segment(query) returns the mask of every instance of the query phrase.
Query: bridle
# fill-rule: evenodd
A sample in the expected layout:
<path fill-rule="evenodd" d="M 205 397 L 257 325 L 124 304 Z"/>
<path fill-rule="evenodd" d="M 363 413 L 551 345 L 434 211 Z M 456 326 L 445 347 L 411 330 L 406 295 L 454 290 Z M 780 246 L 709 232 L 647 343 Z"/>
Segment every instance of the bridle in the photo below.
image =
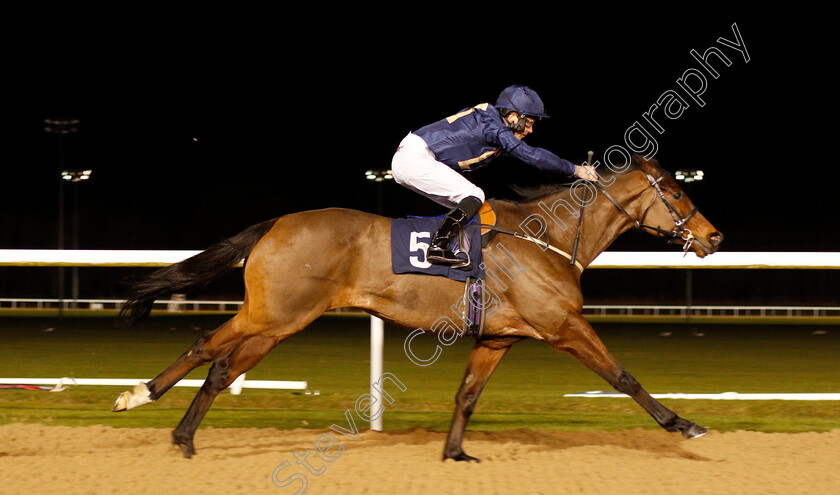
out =
<path fill-rule="evenodd" d="M 675 242 L 679 239 L 684 241 L 683 251 L 687 253 L 695 238 L 689 229 L 685 228 L 686 223 L 699 211 L 696 206 L 684 217 L 680 216 L 677 210 L 666 197 L 659 184 L 669 173 L 665 170 L 660 177 L 654 178 L 651 174 L 645 173 L 647 179 L 650 185 L 656 191 L 656 195 L 644 211 L 640 220 L 635 219 L 600 183 L 596 182 L 594 184 L 602 194 L 610 200 L 616 208 L 634 223 L 634 228 L 641 230 L 646 229 L 654 232 L 663 237 L 670 237 L 668 243 Z M 584 268 L 576 259 L 582 224 L 584 206 L 587 202 L 584 197 L 578 218 L 578 224 L 571 254 L 554 247 L 548 242 L 537 239 L 529 235 L 501 228 L 494 225 L 479 224 L 478 227 L 485 228 L 532 242 L 540 246 L 551 250 L 569 259 L 569 263 L 575 266 L 582 272 Z M 673 219 L 676 227 L 671 231 L 644 224 L 644 221 L 650 208 L 655 204 L 657 197 L 663 202 Z M 531 214 L 520 205 L 513 203 L 527 214 Z"/>
<path fill-rule="evenodd" d="M 657 178 L 646 172 L 645 175 L 649 183 L 656 192 L 656 196 L 651 203 L 644 211 L 640 220 L 636 219 L 626 211 L 616 199 L 602 186 L 598 183 L 595 183 L 599 191 L 605 195 L 614 205 L 618 210 L 635 223 L 634 228 L 641 230 L 646 229 L 654 232 L 663 237 L 670 237 L 669 242 L 674 242 L 678 239 L 685 241 L 683 250 L 687 252 L 690 248 L 695 238 L 690 230 L 684 227 L 687 223 L 698 211 L 696 206 L 683 218 L 676 209 L 666 197 L 659 184 L 669 173 L 665 172 Z M 655 202 L 657 197 L 663 202 L 674 221 L 676 227 L 672 230 L 666 230 L 645 224 L 644 221 L 648 212 Z"/>

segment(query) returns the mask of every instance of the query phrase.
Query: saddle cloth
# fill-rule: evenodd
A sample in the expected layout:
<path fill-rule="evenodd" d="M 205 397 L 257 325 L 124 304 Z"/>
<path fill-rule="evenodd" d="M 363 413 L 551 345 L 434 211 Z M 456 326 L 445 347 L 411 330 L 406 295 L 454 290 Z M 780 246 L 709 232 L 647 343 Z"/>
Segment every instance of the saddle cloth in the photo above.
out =
<path fill-rule="evenodd" d="M 406 273 L 419 273 L 444 276 L 457 281 L 465 281 L 469 277 L 480 280 L 484 278 L 483 270 L 480 266 L 482 262 L 481 248 L 486 246 L 496 232 L 489 228 L 496 225 L 495 201 L 491 199 L 483 204 L 477 216 L 470 221 L 465 229 L 468 246 L 459 246 L 461 250 L 469 253 L 472 266 L 471 270 L 455 269 L 442 265 L 434 265 L 426 261 L 426 251 L 433 235 L 444 216 L 426 217 L 412 216 L 402 219 L 391 219 L 391 243 L 392 267 L 395 274 Z M 481 224 L 480 230 L 475 224 Z"/>
<path fill-rule="evenodd" d="M 392 269 L 395 274 L 414 273 L 443 276 L 452 280 L 464 282 L 470 277 L 477 279 L 484 279 L 484 273 L 482 266 L 481 234 L 478 228 L 472 227 L 469 223 L 464 230 L 465 235 L 461 236 L 466 245 L 458 247 L 463 251 L 469 254 L 471 262 L 471 269 L 453 268 L 446 265 L 432 264 L 426 260 L 426 253 L 433 236 L 443 217 L 412 217 L 391 219 L 391 247 Z"/>

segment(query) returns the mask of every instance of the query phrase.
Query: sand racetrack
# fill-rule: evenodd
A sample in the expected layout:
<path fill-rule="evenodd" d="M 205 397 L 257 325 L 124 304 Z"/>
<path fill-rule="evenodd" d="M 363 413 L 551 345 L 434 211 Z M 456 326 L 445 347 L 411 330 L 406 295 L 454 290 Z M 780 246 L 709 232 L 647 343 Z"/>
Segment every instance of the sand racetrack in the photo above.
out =
<path fill-rule="evenodd" d="M 729 433 L 711 432 L 702 438 L 689 441 L 663 431 L 638 430 L 615 432 L 539 432 L 524 430 L 501 432 L 469 432 L 464 445 L 467 453 L 482 458 L 481 464 L 440 461 L 445 434 L 419 429 L 378 433 L 363 431 L 357 439 L 339 438 L 343 452 L 328 464 L 315 457 L 314 444 L 328 430 L 224 429 L 201 429 L 196 436 L 197 456 L 187 460 L 169 441 L 170 430 L 97 427 L 60 427 L 31 424 L 13 424 L 0 427 L 0 469 L 5 476 L 0 491 L 4 494 L 253 494 L 281 494 L 302 493 L 302 483 L 293 479 L 287 486 L 277 486 L 271 481 L 276 468 L 286 460 L 292 465 L 275 474 L 278 483 L 305 469 L 296 463 L 293 453 L 311 451 L 309 462 L 321 475 L 307 474 L 306 494 L 545 494 L 568 493 L 599 494 L 834 494 L 840 489 L 840 430 L 824 433 L 772 434 L 740 431 Z M 324 453 L 337 454 L 337 443 Z"/>

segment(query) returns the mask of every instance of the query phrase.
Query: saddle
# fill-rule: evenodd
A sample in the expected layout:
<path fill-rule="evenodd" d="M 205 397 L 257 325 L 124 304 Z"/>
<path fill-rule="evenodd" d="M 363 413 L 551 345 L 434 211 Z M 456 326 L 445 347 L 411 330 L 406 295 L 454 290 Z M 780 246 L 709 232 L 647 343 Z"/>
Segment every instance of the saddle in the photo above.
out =
<path fill-rule="evenodd" d="M 497 219 L 495 211 L 496 202 L 494 199 L 490 199 L 485 201 L 478 213 L 478 220 L 481 226 L 480 228 L 481 242 L 482 247 L 486 247 L 491 239 L 498 233 L 490 228 L 496 226 Z"/>

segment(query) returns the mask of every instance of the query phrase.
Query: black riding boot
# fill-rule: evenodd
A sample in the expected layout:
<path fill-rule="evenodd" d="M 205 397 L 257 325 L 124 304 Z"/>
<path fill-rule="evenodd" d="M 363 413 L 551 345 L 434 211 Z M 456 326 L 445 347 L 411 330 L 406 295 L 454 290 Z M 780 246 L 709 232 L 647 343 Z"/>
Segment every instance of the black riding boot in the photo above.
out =
<path fill-rule="evenodd" d="M 445 216 L 437 230 L 427 251 L 427 259 L 431 264 L 458 265 L 466 264 L 466 259 L 457 256 L 449 247 L 451 240 L 457 236 L 482 206 L 482 202 L 477 197 L 468 197 L 463 200 Z"/>

